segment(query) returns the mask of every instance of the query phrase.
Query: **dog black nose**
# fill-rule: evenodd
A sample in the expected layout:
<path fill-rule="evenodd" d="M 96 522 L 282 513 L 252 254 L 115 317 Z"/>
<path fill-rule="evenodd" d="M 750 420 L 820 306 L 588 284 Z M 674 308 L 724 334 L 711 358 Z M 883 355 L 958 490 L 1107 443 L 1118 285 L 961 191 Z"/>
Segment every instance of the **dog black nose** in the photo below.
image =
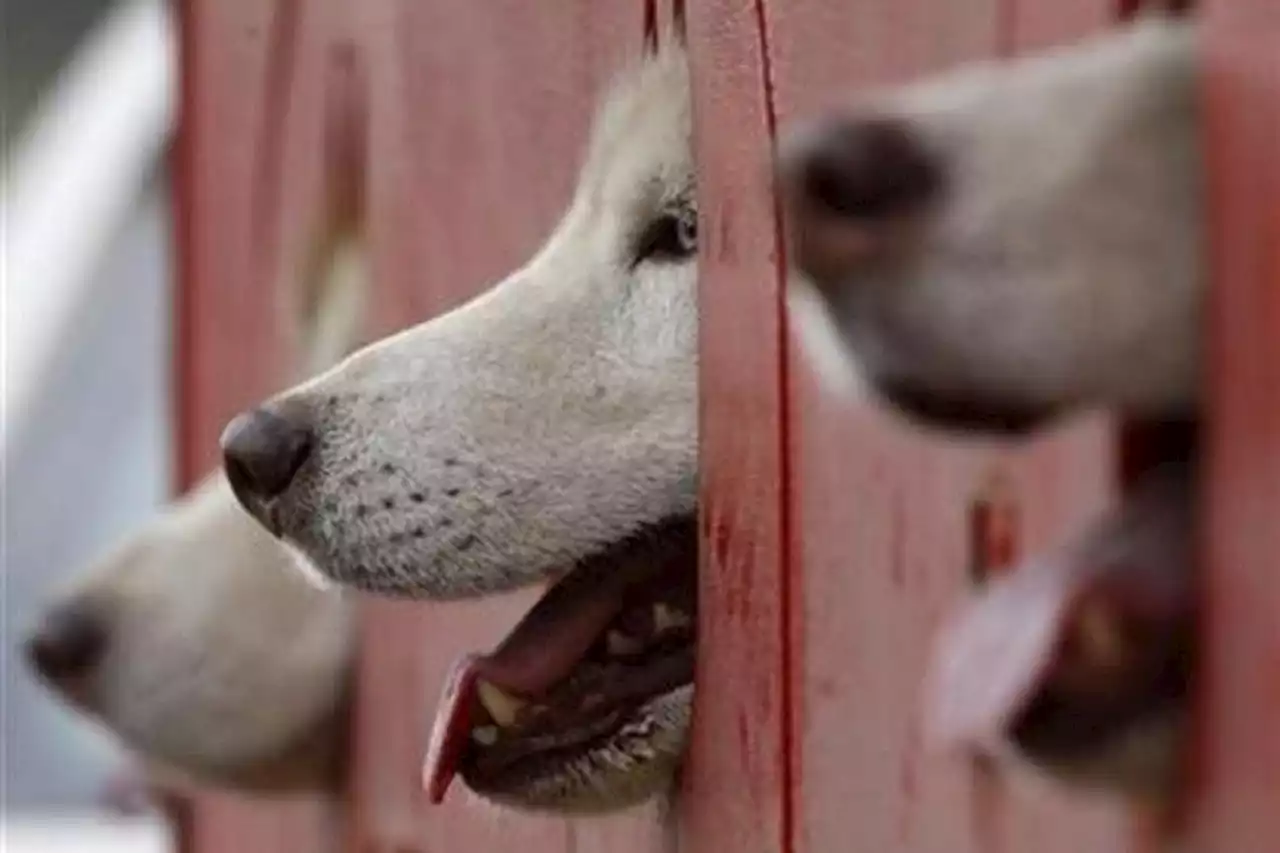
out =
<path fill-rule="evenodd" d="M 281 494 L 289 485 L 306 460 L 312 448 L 312 432 L 300 417 L 259 407 L 239 415 L 227 425 L 220 440 L 226 474 L 234 492 L 242 502 L 253 503 L 247 499 L 267 500 Z"/>
<path fill-rule="evenodd" d="M 935 158 L 905 121 L 889 117 L 869 117 L 827 119 L 802 132 L 800 140 L 784 157 L 782 174 L 790 196 L 827 215 L 871 222 L 911 212 L 933 197 L 942 183 L 941 169 Z"/>
<path fill-rule="evenodd" d="M 25 652 L 30 665 L 43 677 L 54 682 L 70 680 L 87 674 L 101 659 L 107 643 L 107 631 L 101 619 L 84 606 L 72 604 L 57 607 L 50 611 L 26 641 Z"/>
<path fill-rule="evenodd" d="M 818 120 L 791 132 L 784 140 L 778 163 L 778 181 L 796 267 L 816 278 L 819 285 L 842 277 L 860 260 L 883 249 L 894 234 L 888 224 L 919 211 L 941 191 L 944 169 L 906 121 L 884 116 L 840 117 Z"/>

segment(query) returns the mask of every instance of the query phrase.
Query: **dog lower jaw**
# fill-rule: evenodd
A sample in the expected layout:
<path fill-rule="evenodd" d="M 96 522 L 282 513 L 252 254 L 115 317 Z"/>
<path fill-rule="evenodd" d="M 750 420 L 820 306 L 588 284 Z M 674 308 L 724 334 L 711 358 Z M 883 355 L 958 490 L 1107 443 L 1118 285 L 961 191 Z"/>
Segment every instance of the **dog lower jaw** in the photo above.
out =
<path fill-rule="evenodd" d="M 691 713 L 696 642 L 697 532 L 693 517 L 665 521 L 574 567 L 549 589 L 491 654 L 465 656 L 453 670 L 438 709 L 423 779 L 430 801 L 441 801 L 456 771 L 471 790 L 488 799 L 518 809 L 561 813 L 609 811 L 626 807 L 668 789 L 684 749 Z"/>
<path fill-rule="evenodd" d="M 1087 752 L 1076 755 L 1059 752 L 1048 753 L 1020 742 L 1015 746 L 1022 757 L 1045 772 L 1079 789 L 1103 792 L 1122 792 L 1126 796 L 1150 803 L 1166 802 L 1175 794 L 1183 780 L 1182 760 L 1189 727 L 1187 704 L 1174 702 L 1148 712 L 1144 718 L 1101 739 Z"/>
<path fill-rule="evenodd" d="M 620 811 L 673 791 L 689 737 L 695 686 L 689 683 L 652 700 L 634 712 L 614 730 L 571 752 L 531 756 L 531 760 L 507 766 L 502 773 L 487 774 L 475 763 L 465 761 L 460 772 L 466 787 L 485 800 L 519 811 L 561 815 L 595 815 Z"/>
<path fill-rule="evenodd" d="M 1023 405 L 1000 399 L 981 399 L 979 395 L 965 394 L 953 398 L 923 390 L 901 382 L 876 382 L 876 394 L 899 416 L 916 426 L 940 433 L 966 433 L 1015 438 L 1023 437 L 1050 424 L 1063 414 L 1060 410 L 1048 406 Z"/>

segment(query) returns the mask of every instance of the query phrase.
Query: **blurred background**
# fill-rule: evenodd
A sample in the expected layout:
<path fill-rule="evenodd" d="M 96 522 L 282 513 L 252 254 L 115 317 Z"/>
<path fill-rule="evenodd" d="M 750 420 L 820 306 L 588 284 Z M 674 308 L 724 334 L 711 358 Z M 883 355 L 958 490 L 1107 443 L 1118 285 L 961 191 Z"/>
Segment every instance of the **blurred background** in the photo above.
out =
<path fill-rule="evenodd" d="M 0 684 L 3 704 L 3 744 L 0 755 L 4 848 L 15 853 L 25 850 L 163 849 L 160 820 L 109 818 L 100 802 L 103 786 L 123 760 L 110 741 L 57 702 L 32 677 L 17 647 L 44 600 L 75 570 L 146 518 L 168 494 L 170 475 L 169 379 L 171 258 L 165 156 L 172 118 L 172 33 L 162 3 L 130 0 L 4 0 L 1 137 L 3 141 L 3 260 L 0 301 L 3 318 L 3 489 L 0 493 L 3 602 Z"/>

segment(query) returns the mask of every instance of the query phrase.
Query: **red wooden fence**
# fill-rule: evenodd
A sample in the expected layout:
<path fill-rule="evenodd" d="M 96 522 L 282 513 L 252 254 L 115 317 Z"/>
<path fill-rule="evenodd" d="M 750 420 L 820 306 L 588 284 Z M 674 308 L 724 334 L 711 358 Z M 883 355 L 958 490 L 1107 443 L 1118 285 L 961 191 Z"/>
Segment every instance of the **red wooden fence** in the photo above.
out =
<path fill-rule="evenodd" d="M 1280 549 L 1280 349 L 1280 159 L 1276 155 L 1280 129 L 1280 6 L 1261 0 L 1212 0 L 1203 8 L 1209 28 L 1205 54 L 1205 93 L 1210 172 L 1211 236 L 1215 290 L 1212 307 L 1210 369 L 1212 384 L 1207 534 L 1208 658 L 1203 688 L 1202 740 L 1197 755 L 1201 772 L 1193 835 L 1212 853 L 1258 853 L 1280 849 L 1280 719 L 1277 715 L 1280 651 L 1280 574 L 1276 568 Z"/>
<path fill-rule="evenodd" d="M 1076 422 L 1018 452 L 928 439 L 824 397 L 798 360 L 781 318 L 782 256 L 765 162 L 778 124 L 850 86 L 899 80 L 971 58 L 1028 51 L 1113 24 L 1122 4 L 1111 0 L 700 0 L 648 5 L 663 25 L 682 17 L 692 58 L 701 217 L 704 543 L 698 721 L 675 833 L 650 808 L 630 817 L 570 823 L 451 805 L 427 809 L 416 784 L 431 703 L 452 656 L 496 639 L 532 599 L 528 593 L 485 604 L 438 606 L 374 601 L 367 606 L 350 786 L 345 804 L 256 805 L 212 795 L 198 800 L 183 845 L 196 853 L 338 849 L 363 853 L 520 849 L 534 853 L 588 850 L 1006 853 L 1021 851 L 1143 851 L 1151 841 L 1123 805 L 1036 789 L 990 768 L 922 755 L 915 733 L 916 693 L 934 625 L 963 588 L 975 551 L 976 514 L 992 506 L 1014 520 L 1014 547 L 1024 551 L 1053 543 L 1108 497 L 1116 481 L 1115 429 L 1102 417 Z M 646 3 L 590 0 L 186 0 L 181 7 L 185 78 L 178 176 L 182 277 L 179 386 L 184 483 L 212 465 L 218 430 L 232 413 L 287 381 L 292 343 L 275 283 L 291 265 L 335 178 L 326 171 L 325 129 L 335 110 L 355 109 L 367 155 L 361 163 L 376 288 L 375 334 L 421 320 L 474 294 L 529 256 L 566 202 L 595 98 L 612 71 L 643 48 Z M 1280 161 L 1273 152 L 1280 125 L 1280 5 L 1263 0 L 1206 2 L 1217 287 L 1210 563 L 1211 636 L 1201 790 L 1191 831 L 1213 851 L 1280 850 L 1280 723 L 1272 714 L 1280 649 L 1280 581 L 1266 557 L 1280 551 L 1280 376 Z"/>

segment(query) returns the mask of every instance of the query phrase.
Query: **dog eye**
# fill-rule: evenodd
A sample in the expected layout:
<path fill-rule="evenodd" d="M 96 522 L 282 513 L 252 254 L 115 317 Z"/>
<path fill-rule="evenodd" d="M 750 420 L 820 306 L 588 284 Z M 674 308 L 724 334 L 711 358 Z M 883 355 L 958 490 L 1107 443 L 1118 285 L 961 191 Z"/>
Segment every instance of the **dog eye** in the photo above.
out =
<path fill-rule="evenodd" d="M 697 215 L 691 210 L 665 212 L 652 222 L 641 235 L 636 252 L 636 264 L 647 261 L 666 262 L 684 260 L 694 255 L 697 250 Z"/>

